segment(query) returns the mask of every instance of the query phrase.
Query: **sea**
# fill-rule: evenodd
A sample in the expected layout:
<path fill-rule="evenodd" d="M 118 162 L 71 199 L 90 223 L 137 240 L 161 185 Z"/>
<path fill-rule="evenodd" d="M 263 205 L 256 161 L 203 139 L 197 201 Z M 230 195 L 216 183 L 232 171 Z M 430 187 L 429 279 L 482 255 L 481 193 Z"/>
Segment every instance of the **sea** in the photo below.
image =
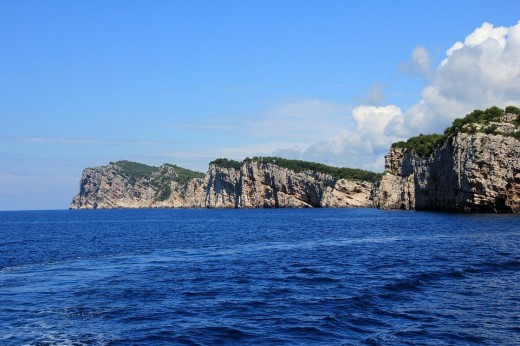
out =
<path fill-rule="evenodd" d="M 464 214 L 366 209 L 150 209 L 146 210 L 77 210 L 0 212 L 0 345 L 520 345 L 520 215 Z"/>

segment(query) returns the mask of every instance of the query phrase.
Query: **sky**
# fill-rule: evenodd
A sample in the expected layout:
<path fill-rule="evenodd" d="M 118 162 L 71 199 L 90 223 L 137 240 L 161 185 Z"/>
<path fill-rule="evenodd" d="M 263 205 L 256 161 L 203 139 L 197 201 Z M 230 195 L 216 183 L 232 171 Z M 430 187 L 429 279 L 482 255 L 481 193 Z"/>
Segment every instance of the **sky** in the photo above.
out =
<path fill-rule="evenodd" d="M 239 160 L 254 156 L 278 156 L 382 172 L 390 143 L 421 133 L 441 132 L 452 120 L 476 109 L 520 104 L 520 4 L 517 0 L 383 1 L 308 0 L 262 1 L 158 1 L 118 1 L 0 0 L 0 210 L 66 209 L 79 188 L 82 169 L 124 159 L 154 165 L 169 163 L 204 172 L 211 160 L 221 157 Z"/>

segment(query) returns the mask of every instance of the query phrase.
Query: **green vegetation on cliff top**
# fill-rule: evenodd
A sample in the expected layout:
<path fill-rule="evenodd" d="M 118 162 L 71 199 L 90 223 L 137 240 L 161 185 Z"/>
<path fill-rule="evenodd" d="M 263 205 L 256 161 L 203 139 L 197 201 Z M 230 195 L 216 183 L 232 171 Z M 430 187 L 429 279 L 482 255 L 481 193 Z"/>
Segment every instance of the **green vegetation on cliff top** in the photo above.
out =
<path fill-rule="evenodd" d="M 157 188 L 156 199 L 160 201 L 163 201 L 169 198 L 172 192 L 170 184 L 174 181 L 181 185 L 185 185 L 190 180 L 194 178 L 204 178 L 204 173 L 194 171 L 171 164 L 166 164 L 162 167 L 150 166 L 145 164 L 124 160 L 123 161 L 111 162 L 111 164 L 118 166 L 122 175 L 124 175 L 130 178 L 130 184 L 135 184 L 136 181 L 143 178 L 149 178 L 156 172 L 160 173 L 149 183 Z M 167 167 L 173 167 L 175 170 L 175 178 L 167 175 Z"/>
<path fill-rule="evenodd" d="M 152 166 L 140 163 L 125 160 L 121 160 L 123 161 L 111 162 L 112 165 L 115 165 L 121 168 L 121 174 L 136 179 L 145 178 L 150 176 L 154 173 L 159 171 L 160 167 Z M 191 179 L 196 178 L 203 178 L 205 173 L 194 171 L 171 164 L 164 164 L 165 167 L 171 167 L 175 169 L 176 174 L 175 181 L 181 184 L 185 183 Z"/>
<path fill-rule="evenodd" d="M 241 169 L 243 163 L 235 160 L 224 158 L 219 158 L 217 159 L 212 161 L 208 164 L 224 168 L 231 169 L 240 170 L 240 167 Z"/>
<path fill-rule="evenodd" d="M 423 157 L 429 156 L 437 147 L 442 145 L 459 133 L 466 133 L 473 134 L 479 132 L 490 134 L 500 134 L 514 137 L 520 140 L 520 129 L 512 133 L 504 134 L 497 131 L 497 126 L 491 122 L 499 122 L 504 114 L 516 114 L 517 118 L 512 122 L 518 129 L 520 126 L 520 108 L 513 106 L 507 106 L 504 111 L 498 107 L 492 107 L 485 110 L 476 110 L 468 114 L 463 118 L 459 118 L 455 119 L 450 127 L 446 128 L 443 134 L 422 134 L 410 138 L 406 141 L 400 141 L 392 144 L 391 148 L 404 148 L 412 151 L 417 155 Z"/>
<path fill-rule="evenodd" d="M 382 176 L 382 173 L 376 173 L 369 171 L 360 169 L 329 166 L 324 164 L 313 162 L 298 160 L 286 159 L 278 157 L 254 157 L 251 161 L 274 164 L 278 166 L 283 167 L 296 172 L 312 171 L 329 175 L 336 179 L 341 179 L 360 180 L 374 182 L 381 180 Z"/>
<path fill-rule="evenodd" d="M 123 161 L 111 162 L 111 164 L 115 165 L 121 168 L 121 174 L 125 175 L 132 178 L 137 179 L 150 176 L 150 175 L 158 170 L 158 167 L 148 165 L 140 163 L 125 160 L 121 160 Z"/>
<path fill-rule="evenodd" d="M 299 173 L 299 172 L 312 171 L 329 175 L 336 179 L 341 179 L 360 180 L 372 182 L 380 181 L 382 173 L 376 173 L 360 169 L 334 167 L 319 163 L 299 160 L 286 159 L 278 157 L 253 157 L 252 159 L 248 158 L 241 162 L 224 158 L 220 158 L 210 162 L 211 164 L 224 168 L 239 170 L 245 162 L 258 162 L 266 164 L 273 164 L 293 171 Z"/>
<path fill-rule="evenodd" d="M 182 185 L 186 184 L 190 180 L 196 178 L 204 178 L 205 174 L 201 172 L 195 171 L 181 167 L 178 166 L 173 164 L 165 164 L 165 166 L 173 167 L 174 168 L 176 173 L 176 177 L 174 180 L 178 183 Z"/>
<path fill-rule="evenodd" d="M 466 133 L 473 134 L 479 132 L 490 134 L 500 134 L 520 139 L 520 108 L 513 106 L 508 106 L 504 110 L 498 107 L 492 107 L 485 110 L 475 110 L 464 117 L 455 119 L 450 127 L 446 128 L 443 134 L 422 134 L 410 138 L 406 141 L 400 141 L 392 144 L 391 148 L 404 148 L 410 150 L 416 155 L 423 157 L 429 156 L 438 147 L 442 145 L 459 133 Z M 210 162 L 210 165 L 231 169 L 240 170 L 243 164 L 247 162 L 257 162 L 273 164 L 297 172 L 311 171 L 329 175 L 336 179 L 342 179 L 361 180 L 375 182 L 381 180 L 382 174 L 359 169 L 334 167 L 319 163 L 299 160 L 294 160 L 277 157 L 254 157 L 244 159 L 242 162 L 225 158 L 219 158 Z M 166 200 L 171 194 L 170 182 L 175 181 L 182 185 L 194 178 L 204 178 L 204 173 L 194 171 L 170 164 L 163 165 L 173 167 L 176 173 L 175 179 L 160 173 L 151 183 L 158 188 L 158 200 Z M 121 168 L 121 174 L 129 177 L 132 184 L 139 179 L 149 177 L 161 168 L 125 160 L 110 163 Z M 512 133 L 499 133 L 497 125 L 493 122 L 499 122 L 505 114 L 517 114 L 517 118 L 512 121 L 517 130 Z"/>

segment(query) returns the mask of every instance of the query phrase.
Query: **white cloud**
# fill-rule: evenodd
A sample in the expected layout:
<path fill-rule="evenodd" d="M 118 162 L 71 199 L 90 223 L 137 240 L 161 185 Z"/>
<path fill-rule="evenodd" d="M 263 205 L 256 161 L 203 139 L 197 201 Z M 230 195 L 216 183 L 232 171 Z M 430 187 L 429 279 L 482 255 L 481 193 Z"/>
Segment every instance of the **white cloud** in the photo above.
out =
<path fill-rule="evenodd" d="M 410 61 L 402 66 L 403 70 L 413 74 L 419 75 L 423 77 L 428 77 L 430 74 L 430 69 L 431 61 L 430 56 L 426 48 L 422 46 L 417 46 L 412 53 L 412 57 Z"/>
<path fill-rule="evenodd" d="M 482 44 L 486 41 L 490 39 L 494 40 L 501 48 L 505 47 L 507 42 L 506 38 L 509 32 L 510 28 L 502 27 L 494 27 L 493 24 L 487 23 L 483 23 L 483 25 L 475 30 L 474 32 L 466 37 L 464 43 L 459 41 L 455 43 L 452 47 L 447 50 L 446 54 L 448 58 L 453 55 L 453 53 L 465 47 L 473 47 L 478 46 Z M 442 63 L 442 65 L 446 64 L 449 61 L 446 58 Z"/>
<path fill-rule="evenodd" d="M 232 136 L 236 141 L 223 141 L 224 145 L 206 149 L 205 156 L 231 156 L 238 159 L 248 156 L 273 154 L 288 157 L 322 162 L 334 165 L 365 168 L 379 171 L 383 170 L 384 157 L 391 143 L 422 133 L 442 132 L 456 117 L 460 117 L 477 108 L 483 109 L 495 105 L 502 107 L 512 104 L 520 106 L 520 22 L 512 27 L 496 27 L 486 22 L 467 36 L 463 41 L 457 42 L 447 49 L 445 59 L 433 70 L 430 55 L 425 47 L 418 46 L 412 51 L 411 61 L 404 68 L 409 72 L 427 78 L 427 84 L 422 91 L 418 102 L 406 110 L 394 105 L 379 105 L 384 97 L 384 86 L 376 84 L 369 90 L 361 105 L 353 109 L 345 104 L 315 99 L 291 100 L 258 113 L 255 117 L 231 117 L 224 121 L 218 116 L 220 122 L 204 124 L 212 130 L 220 129 L 226 137 Z M 195 125 L 183 124 L 190 128 Z M 200 125 L 192 128 L 200 129 Z"/>
<path fill-rule="evenodd" d="M 513 27 L 495 27 L 491 24 L 485 23 L 465 38 L 464 42 L 457 42 L 447 50 L 446 57 L 437 69 L 431 83 L 421 92 L 422 100 L 407 111 L 405 118 L 404 125 L 408 133 L 442 131 L 456 117 L 460 117 L 477 108 L 487 108 L 494 105 L 504 107 L 510 104 L 520 104 L 520 22 Z"/>
<path fill-rule="evenodd" d="M 354 124 L 336 123 L 338 129 L 334 135 L 316 142 L 304 151 L 278 149 L 277 153 L 344 166 L 370 168 L 381 171 L 383 167 L 383 158 L 392 142 L 422 133 L 442 132 L 457 117 L 461 117 L 475 109 L 484 109 L 494 105 L 504 107 L 511 104 L 520 106 L 520 22 L 511 27 L 496 27 L 486 22 L 465 38 L 464 42 L 456 42 L 446 52 L 446 57 L 435 71 L 430 71 L 430 60 L 427 50 L 423 47 L 417 47 L 412 54 L 412 60 L 406 67 L 408 71 L 430 77 L 430 82 L 422 91 L 420 101 L 405 111 L 394 105 L 379 107 L 364 105 L 355 108 L 351 113 Z"/>
<path fill-rule="evenodd" d="M 360 106 L 355 108 L 352 112 L 352 117 L 356 124 L 354 128 L 350 129 L 345 129 L 331 138 L 324 140 L 313 145 L 303 152 L 301 156 L 302 158 L 315 160 L 332 164 L 351 167 L 359 167 L 369 169 L 381 170 L 382 158 L 387 151 L 390 144 L 399 139 L 396 135 L 387 131 L 387 127 L 395 121 L 401 121 L 402 116 L 402 112 L 400 108 L 393 105 L 387 106 Z"/>

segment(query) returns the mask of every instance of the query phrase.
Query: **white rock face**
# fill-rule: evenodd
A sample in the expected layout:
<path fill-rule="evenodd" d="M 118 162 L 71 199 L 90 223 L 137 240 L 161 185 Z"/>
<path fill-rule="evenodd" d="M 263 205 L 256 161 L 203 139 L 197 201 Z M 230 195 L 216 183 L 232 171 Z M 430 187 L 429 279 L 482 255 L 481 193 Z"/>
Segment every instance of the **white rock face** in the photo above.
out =
<path fill-rule="evenodd" d="M 377 196 L 377 206 L 383 209 L 408 209 L 477 212 L 520 212 L 520 141 L 510 136 L 477 133 L 473 134 L 459 133 L 450 141 L 434 151 L 430 157 L 424 158 L 417 157 L 411 152 L 405 149 L 392 149 L 385 159 L 385 171 Z M 499 129 L 510 129 L 512 124 L 499 124 Z"/>
<path fill-rule="evenodd" d="M 371 195 L 373 188 L 373 184 L 368 182 L 348 180 L 344 179 L 336 180 L 328 175 L 310 171 L 298 173 L 270 163 L 250 162 L 243 165 L 241 171 L 241 191 L 238 206 L 248 208 L 276 207 L 287 208 L 316 207 L 364 207 L 373 206 Z"/>
<path fill-rule="evenodd" d="M 148 178 L 134 179 L 121 174 L 121 168 L 113 163 L 106 166 L 94 168 L 88 168 L 83 171 L 80 183 L 80 192 L 74 198 L 70 206 L 71 209 L 99 209 L 122 208 L 145 208 L 168 207 L 204 207 L 203 198 L 205 194 L 203 179 L 192 179 L 185 185 L 181 185 L 174 181 L 170 181 L 169 185 L 172 191 L 168 199 L 162 200 L 159 195 L 161 191 L 153 182 L 157 177 L 176 178 L 175 168 L 167 165 L 162 166 Z"/>
<path fill-rule="evenodd" d="M 414 158 L 412 153 L 401 148 L 390 150 L 389 155 L 385 156 L 385 173 L 381 181 L 376 202 L 377 206 L 382 209 L 415 209 L 415 189 L 413 169 Z"/>
<path fill-rule="evenodd" d="M 271 164 L 265 164 L 258 162 L 245 162 L 239 170 L 211 165 L 204 179 L 191 179 L 183 186 L 174 181 L 170 183 L 171 193 L 167 199 L 160 200 L 160 189 L 152 183 L 161 174 L 165 174 L 172 178 L 176 176 L 175 169 L 170 166 L 161 166 L 158 171 L 150 176 L 135 181 L 121 174 L 119 167 L 115 165 L 85 169 L 82 175 L 79 193 L 70 205 L 70 209 L 123 208 L 290 208 L 315 207 L 373 207 L 373 184 L 366 181 L 336 180 L 330 176 L 310 171 L 299 173 Z"/>
<path fill-rule="evenodd" d="M 210 208 L 236 208 L 238 199 L 241 171 L 230 168 L 224 168 L 213 165 L 210 165 L 208 172 L 205 179 L 207 186 L 206 192 L 204 196 L 204 206 Z"/>
<path fill-rule="evenodd" d="M 244 162 L 240 168 L 226 168 L 211 164 L 204 178 L 195 178 L 187 181 L 179 179 L 178 166 L 164 165 L 144 177 L 128 177 L 117 163 L 101 167 L 85 169 L 82 174 L 79 192 L 70 205 L 70 209 L 125 208 L 295 208 L 318 207 L 378 207 L 382 209 L 407 209 L 476 212 L 520 212 L 520 141 L 512 135 L 473 133 L 459 133 L 433 152 L 429 157 L 418 157 L 411 150 L 400 148 L 391 149 L 385 160 L 385 173 L 380 183 L 342 179 L 311 171 L 297 172 L 273 164 L 254 161 Z M 501 122 L 492 123 L 501 133 L 510 134 L 516 131 L 515 116 L 506 115 Z"/>

